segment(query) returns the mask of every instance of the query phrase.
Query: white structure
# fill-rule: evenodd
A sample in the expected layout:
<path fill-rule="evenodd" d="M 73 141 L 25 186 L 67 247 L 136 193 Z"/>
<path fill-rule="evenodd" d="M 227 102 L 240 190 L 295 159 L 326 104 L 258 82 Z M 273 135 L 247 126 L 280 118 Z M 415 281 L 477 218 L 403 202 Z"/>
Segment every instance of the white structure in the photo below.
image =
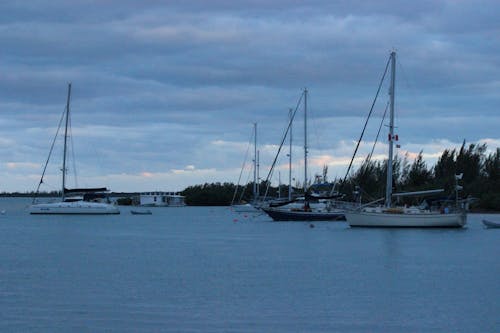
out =
<path fill-rule="evenodd" d="M 172 207 L 176 207 L 185 206 L 185 197 L 177 193 L 171 192 L 144 192 L 140 194 L 140 206 L 157 206 L 166 207 L 164 206 Z"/>

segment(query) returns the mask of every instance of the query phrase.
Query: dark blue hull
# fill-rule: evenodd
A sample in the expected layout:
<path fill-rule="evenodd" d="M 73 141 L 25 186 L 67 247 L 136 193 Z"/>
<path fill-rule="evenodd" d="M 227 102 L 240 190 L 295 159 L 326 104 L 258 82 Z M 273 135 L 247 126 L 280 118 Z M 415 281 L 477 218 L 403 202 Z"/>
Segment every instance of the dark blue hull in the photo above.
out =
<path fill-rule="evenodd" d="M 269 208 L 261 208 L 267 214 L 275 221 L 345 221 L 345 216 L 343 212 L 334 211 L 332 212 L 320 212 L 292 210 L 284 210 Z"/>

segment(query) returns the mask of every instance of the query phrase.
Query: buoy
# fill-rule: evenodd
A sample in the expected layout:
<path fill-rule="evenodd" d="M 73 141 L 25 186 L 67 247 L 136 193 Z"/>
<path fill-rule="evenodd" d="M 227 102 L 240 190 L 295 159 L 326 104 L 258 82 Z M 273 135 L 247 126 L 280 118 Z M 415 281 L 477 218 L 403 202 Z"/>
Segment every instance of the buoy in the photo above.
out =
<path fill-rule="evenodd" d="M 239 220 L 235 218 L 234 220 L 233 218 L 233 222 L 237 222 Z"/>
<path fill-rule="evenodd" d="M 310 228 L 314 228 L 315 227 L 314 224 L 310 224 Z"/>

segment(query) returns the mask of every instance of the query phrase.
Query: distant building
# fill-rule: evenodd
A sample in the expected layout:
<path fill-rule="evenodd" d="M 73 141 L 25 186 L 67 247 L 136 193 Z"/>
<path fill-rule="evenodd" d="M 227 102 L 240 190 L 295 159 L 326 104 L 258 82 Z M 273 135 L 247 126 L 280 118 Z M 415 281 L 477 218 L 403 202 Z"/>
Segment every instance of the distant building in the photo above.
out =
<path fill-rule="evenodd" d="M 157 206 L 172 207 L 176 207 L 185 206 L 185 197 L 177 193 L 171 192 L 144 192 L 140 194 L 140 206 Z"/>

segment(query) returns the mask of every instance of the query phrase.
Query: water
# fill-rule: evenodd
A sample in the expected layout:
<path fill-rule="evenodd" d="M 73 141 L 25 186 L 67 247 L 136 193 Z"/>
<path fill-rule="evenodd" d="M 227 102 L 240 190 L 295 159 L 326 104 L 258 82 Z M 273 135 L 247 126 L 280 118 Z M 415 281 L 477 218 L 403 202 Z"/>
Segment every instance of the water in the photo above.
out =
<path fill-rule="evenodd" d="M 30 216 L 23 210 L 29 200 L 16 199 L 0 199 L 0 209 L 6 209 L 5 215 L 0 215 L 0 331 L 77 332 L 330 332 L 500 332 L 500 229 L 484 229 L 480 221 L 486 216 L 500 221 L 500 215 L 469 214 L 467 229 L 350 229 L 345 222 L 317 223 L 311 229 L 308 223 L 274 223 L 264 216 L 237 215 L 224 207 L 193 207 L 153 209 L 153 215 L 131 215 L 128 208 L 123 208 L 120 216 Z"/>

